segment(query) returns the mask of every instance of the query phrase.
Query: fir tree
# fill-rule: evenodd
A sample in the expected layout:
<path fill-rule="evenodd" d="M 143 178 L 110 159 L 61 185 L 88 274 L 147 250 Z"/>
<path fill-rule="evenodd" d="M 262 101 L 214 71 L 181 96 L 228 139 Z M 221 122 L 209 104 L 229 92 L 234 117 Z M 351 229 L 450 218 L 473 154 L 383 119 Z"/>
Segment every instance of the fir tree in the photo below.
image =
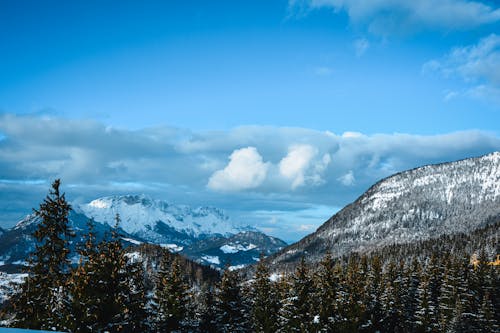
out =
<path fill-rule="evenodd" d="M 217 333 L 216 319 L 216 304 L 213 289 L 208 284 L 204 284 L 201 289 L 200 293 L 201 301 L 198 307 L 199 319 L 199 324 L 198 331 L 205 333 Z"/>
<path fill-rule="evenodd" d="M 314 316 L 311 295 L 314 295 L 314 285 L 304 258 L 302 257 L 294 275 L 292 276 L 290 289 L 288 296 L 288 301 L 283 308 L 283 316 L 285 320 L 281 329 L 284 332 L 313 332 L 317 330 L 314 321 Z"/>
<path fill-rule="evenodd" d="M 69 239 L 74 236 L 69 226 L 68 217 L 71 207 L 59 189 L 61 180 L 57 179 L 52 185 L 52 189 L 38 209 L 34 211 L 36 216 L 40 221 L 34 235 L 37 242 L 35 249 L 29 259 L 28 277 L 20 287 L 19 293 L 12 304 L 15 315 L 13 325 L 18 327 L 40 329 L 55 329 L 62 330 L 67 329 L 66 325 L 69 305 L 68 288 L 67 282 L 70 270 L 69 249 Z"/>
<path fill-rule="evenodd" d="M 274 285 L 270 280 L 270 274 L 263 255 L 261 254 L 259 262 L 257 266 L 253 284 L 252 285 L 252 321 L 255 332 L 270 333 L 276 332 L 277 328 L 277 322 L 279 307 L 278 298 Z"/>
<path fill-rule="evenodd" d="M 336 322 L 338 322 L 340 318 L 337 312 L 337 294 L 339 290 L 341 269 L 340 265 L 335 264 L 329 252 L 328 252 L 320 263 L 319 269 L 316 275 L 316 293 L 319 304 L 319 323 L 323 332 L 331 332 L 335 331 Z"/>
<path fill-rule="evenodd" d="M 227 264 L 218 287 L 216 302 L 216 324 L 219 332 L 244 332 L 248 330 L 249 323 L 246 320 L 245 313 L 246 311 L 242 293 L 240 287 L 241 279 L 237 271 L 231 271 Z"/>
<path fill-rule="evenodd" d="M 155 299 L 156 304 L 156 330 L 159 332 L 173 332 L 181 330 L 184 321 L 187 315 L 188 287 L 185 281 L 182 271 L 180 267 L 179 259 L 177 256 L 171 263 L 166 255 L 164 255 L 161 262 L 157 280 Z"/>
<path fill-rule="evenodd" d="M 97 267 L 96 266 L 97 255 L 98 255 L 94 232 L 94 222 L 91 220 L 87 223 L 88 231 L 84 245 L 78 251 L 80 258 L 79 264 L 72 272 L 70 280 L 71 306 L 71 314 L 68 319 L 68 327 L 73 332 L 91 332 L 91 329 L 95 323 L 96 303 L 98 295 L 94 286 L 94 280 Z"/>

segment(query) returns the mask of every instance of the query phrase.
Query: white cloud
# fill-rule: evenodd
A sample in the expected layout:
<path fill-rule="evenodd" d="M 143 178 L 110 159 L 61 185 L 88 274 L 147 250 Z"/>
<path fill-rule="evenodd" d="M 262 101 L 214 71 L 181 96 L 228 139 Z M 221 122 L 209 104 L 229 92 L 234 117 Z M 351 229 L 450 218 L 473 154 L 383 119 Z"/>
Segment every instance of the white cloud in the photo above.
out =
<path fill-rule="evenodd" d="M 362 38 L 354 41 L 354 46 L 356 54 L 357 57 L 361 57 L 368 49 L 370 45 L 369 41 L 367 39 L 363 38 Z"/>
<path fill-rule="evenodd" d="M 318 153 L 317 149 L 309 145 L 303 144 L 299 144 L 297 145 L 293 145 L 289 148 L 288 153 L 279 163 L 279 170 L 281 175 L 287 179 L 291 180 L 291 188 L 294 189 L 299 186 L 304 185 L 305 181 L 305 174 L 310 165 L 312 160 Z"/>
<path fill-rule="evenodd" d="M 471 86 L 466 94 L 467 95 L 475 97 L 500 100 L 500 35 L 492 34 L 479 40 L 477 44 L 459 47 L 454 48 L 451 52 L 441 59 L 428 61 L 423 66 L 423 73 L 438 72 L 446 78 L 458 77 Z M 456 96 L 455 94 L 446 94 L 445 101 Z"/>
<path fill-rule="evenodd" d="M 299 128 L 256 126 L 240 127 L 229 131 L 199 132 L 162 127 L 133 130 L 109 128 L 99 123 L 56 118 L 48 119 L 36 116 L 20 116 L 0 114 L 0 131 L 4 137 L 0 145 L 0 213 L 0 223 L 12 223 L 38 205 L 53 179 L 59 176 L 70 198 L 89 201 L 103 195 L 143 193 L 165 200 L 193 205 L 211 205 L 225 209 L 231 216 L 277 228 L 276 235 L 285 234 L 295 232 L 295 227 L 287 231 L 285 224 L 293 220 L 295 225 L 320 223 L 331 214 L 328 208 L 321 215 L 304 212 L 300 218 L 292 213 L 317 205 L 341 207 L 354 199 L 375 182 L 393 173 L 426 164 L 456 160 L 500 150 L 500 137 L 495 133 L 468 131 L 436 135 L 383 134 L 369 135 L 348 131 L 341 135 L 330 132 Z M 263 218 L 255 218 L 256 210 L 280 210 L 282 215 L 273 214 Z M 278 216 L 280 222 L 273 224 L 268 222 L 272 216 Z"/>
<path fill-rule="evenodd" d="M 399 0 L 384 0 L 370 1 L 348 0 L 308 0 L 304 1 L 290 0 L 289 7 L 304 14 L 304 3 L 311 8 L 332 8 L 335 12 L 345 11 L 353 24 L 366 26 L 371 33 L 383 36 L 407 33 L 426 29 L 451 30 L 469 29 L 483 25 L 500 21 L 500 9 L 478 1 L 456 0 L 421 0 L 417 1 Z"/>
<path fill-rule="evenodd" d="M 355 183 L 355 179 L 354 174 L 352 170 L 350 170 L 350 171 L 340 177 L 337 178 L 343 185 L 348 186 L 353 186 Z"/>
<path fill-rule="evenodd" d="M 264 163 L 261 156 L 255 147 L 248 147 L 233 151 L 230 157 L 229 156 L 230 161 L 224 169 L 216 171 L 210 178 L 207 185 L 211 190 L 228 191 L 236 191 L 256 188 L 265 180 L 269 166 L 269 163 Z"/>

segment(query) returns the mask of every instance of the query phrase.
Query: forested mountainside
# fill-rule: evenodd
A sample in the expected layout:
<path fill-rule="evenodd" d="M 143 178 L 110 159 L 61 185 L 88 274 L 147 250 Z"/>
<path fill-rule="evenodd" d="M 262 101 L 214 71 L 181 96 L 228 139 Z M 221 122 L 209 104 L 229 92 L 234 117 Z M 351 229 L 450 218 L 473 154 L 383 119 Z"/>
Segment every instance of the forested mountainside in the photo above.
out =
<path fill-rule="evenodd" d="M 382 180 L 373 186 L 356 200 L 333 216 L 313 233 L 284 249 L 271 257 L 272 264 L 291 262 L 297 263 L 304 255 L 308 261 L 319 261 L 327 251 L 336 257 L 353 252 L 361 252 L 396 243 L 406 243 L 438 237 L 447 234 L 471 232 L 486 225 L 500 216 L 500 151 L 480 157 L 436 165 L 430 165 L 399 173 Z"/>
<path fill-rule="evenodd" d="M 260 260 L 253 273 L 244 279 L 238 270 L 225 270 L 219 280 L 216 271 L 206 270 L 188 261 L 157 246 L 144 245 L 124 251 L 116 241 L 95 248 L 93 255 L 90 246 L 86 252 L 89 258 L 63 277 L 71 282 L 58 291 L 56 305 L 48 316 L 32 321 L 33 312 L 28 312 L 27 321 L 25 307 L 43 312 L 46 307 L 35 308 L 37 303 L 45 304 L 44 298 L 37 297 L 41 290 L 55 290 L 46 281 L 59 285 L 61 280 L 51 279 L 50 273 L 41 281 L 47 288 L 18 289 L 18 293 L 11 296 L 11 304 L 3 309 L 4 325 L 37 328 L 54 327 L 62 331 L 85 332 L 98 330 L 139 332 L 175 331 L 184 332 L 371 332 L 499 332 L 500 303 L 500 260 L 493 255 L 498 252 L 499 220 L 468 234 L 442 235 L 437 241 L 429 240 L 386 246 L 367 254 L 354 253 L 338 258 L 326 254 L 318 264 L 310 265 L 302 260 L 293 270 L 273 272 L 276 267 L 269 267 L 266 260 Z M 23 294 L 31 290 L 28 304 L 23 303 Z"/>

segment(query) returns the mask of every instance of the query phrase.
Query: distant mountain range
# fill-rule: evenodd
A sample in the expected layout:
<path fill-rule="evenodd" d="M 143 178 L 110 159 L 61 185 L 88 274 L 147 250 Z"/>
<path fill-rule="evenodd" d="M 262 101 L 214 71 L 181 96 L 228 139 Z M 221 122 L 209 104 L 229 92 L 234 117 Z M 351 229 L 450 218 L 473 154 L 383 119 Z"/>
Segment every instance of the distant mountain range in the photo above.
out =
<path fill-rule="evenodd" d="M 386 245 L 407 243 L 434 238 L 447 234 L 468 233 L 499 220 L 500 214 L 500 151 L 480 157 L 467 159 L 449 163 L 425 166 L 396 174 L 378 182 L 356 200 L 334 215 L 313 233 L 280 251 L 267 259 L 275 266 L 292 267 L 303 257 L 310 262 L 318 262 L 328 251 L 334 256 L 340 256 L 355 252 L 366 252 Z"/>
<path fill-rule="evenodd" d="M 249 226 L 243 226 L 233 221 L 218 208 L 208 207 L 193 208 L 183 205 L 177 205 L 150 198 L 144 195 L 127 195 L 106 197 L 94 200 L 89 203 L 75 206 L 69 217 L 71 225 L 77 236 L 72 243 L 73 247 L 82 242 L 84 236 L 88 231 L 87 223 L 91 218 L 95 223 L 95 230 L 99 239 L 103 238 L 115 224 L 115 215 L 119 214 L 121 221 L 119 225 L 123 241 L 128 244 L 152 243 L 167 248 L 172 252 L 179 252 L 198 262 L 220 268 L 229 263 L 236 268 L 255 262 L 261 252 L 269 255 L 283 248 L 287 244 L 278 239 L 264 234 Z M 9 230 L 0 230 L 0 268 L 7 271 L 15 270 L 16 266 L 24 264 L 29 253 L 33 250 L 35 243 L 32 234 L 36 228 L 38 221 L 34 215 L 29 215 Z M 74 257 L 76 263 L 79 258 Z"/>

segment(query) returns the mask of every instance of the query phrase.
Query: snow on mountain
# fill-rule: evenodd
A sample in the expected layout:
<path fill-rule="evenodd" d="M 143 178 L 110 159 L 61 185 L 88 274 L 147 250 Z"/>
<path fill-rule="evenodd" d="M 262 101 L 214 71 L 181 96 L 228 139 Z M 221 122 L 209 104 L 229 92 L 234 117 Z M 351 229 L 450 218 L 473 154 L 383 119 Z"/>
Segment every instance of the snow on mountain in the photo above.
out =
<path fill-rule="evenodd" d="M 156 243 L 179 243 L 186 244 L 195 239 L 216 235 L 228 236 L 246 230 L 254 230 L 250 227 L 240 225 L 229 219 L 220 209 L 209 207 L 192 208 L 184 205 L 173 205 L 166 202 L 149 198 L 143 195 L 128 195 L 107 197 L 94 200 L 87 204 L 80 205 L 78 209 L 82 211 L 86 216 L 91 217 L 98 222 L 114 225 L 116 213 L 120 215 L 120 227 L 128 233 Z"/>
<path fill-rule="evenodd" d="M 382 180 L 373 186 L 353 203 L 347 206 L 324 223 L 317 231 L 273 256 L 272 262 L 277 263 L 295 262 L 304 255 L 307 260 L 317 261 L 329 250 L 335 257 L 354 251 L 366 251 L 376 247 L 397 243 L 403 243 L 432 238 L 445 234 L 469 232 L 485 225 L 500 215 L 500 151 L 485 156 L 448 163 L 426 166 L 399 173 Z"/>
<path fill-rule="evenodd" d="M 254 262 L 253 257 L 258 257 L 260 251 L 270 255 L 287 245 L 282 241 L 259 232 L 248 226 L 242 226 L 228 218 L 220 209 L 208 207 L 192 208 L 180 205 L 175 205 L 149 198 L 143 195 L 128 195 L 100 198 L 83 205 L 75 205 L 69 216 L 70 227 L 77 232 L 71 246 L 73 250 L 80 243 L 84 241 L 84 236 L 88 231 L 87 221 L 93 217 L 95 224 L 94 230 L 99 239 L 105 238 L 115 224 L 115 215 L 119 213 L 121 221 L 119 226 L 122 240 L 126 246 L 137 246 L 143 243 L 152 243 L 168 249 L 171 252 L 177 252 L 201 263 L 216 266 L 221 269 L 228 261 L 238 264 L 249 264 Z M 33 215 L 28 215 L 11 229 L 0 235 L 0 270 L 13 265 L 18 266 L 24 263 L 29 254 L 34 248 L 35 241 L 32 236 L 40 219 Z M 15 266 L 10 271 L 16 271 Z M 79 257 L 75 257 L 76 263 Z"/>
<path fill-rule="evenodd" d="M 286 246 L 286 243 L 281 240 L 264 234 L 260 232 L 252 231 L 246 231 L 227 237 L 214 237 L 203 239 L 184 249 L 181 253 L 201 263 L 209 263 L 218 268 L 223 268 L 228 264 L 235 266 L 244 267 L 245 265 L 252 264 L 259 260 L 261 254 L 268 256 L 280 250 Z M 217 263 L 214 262 L 217 257 Z"/>

